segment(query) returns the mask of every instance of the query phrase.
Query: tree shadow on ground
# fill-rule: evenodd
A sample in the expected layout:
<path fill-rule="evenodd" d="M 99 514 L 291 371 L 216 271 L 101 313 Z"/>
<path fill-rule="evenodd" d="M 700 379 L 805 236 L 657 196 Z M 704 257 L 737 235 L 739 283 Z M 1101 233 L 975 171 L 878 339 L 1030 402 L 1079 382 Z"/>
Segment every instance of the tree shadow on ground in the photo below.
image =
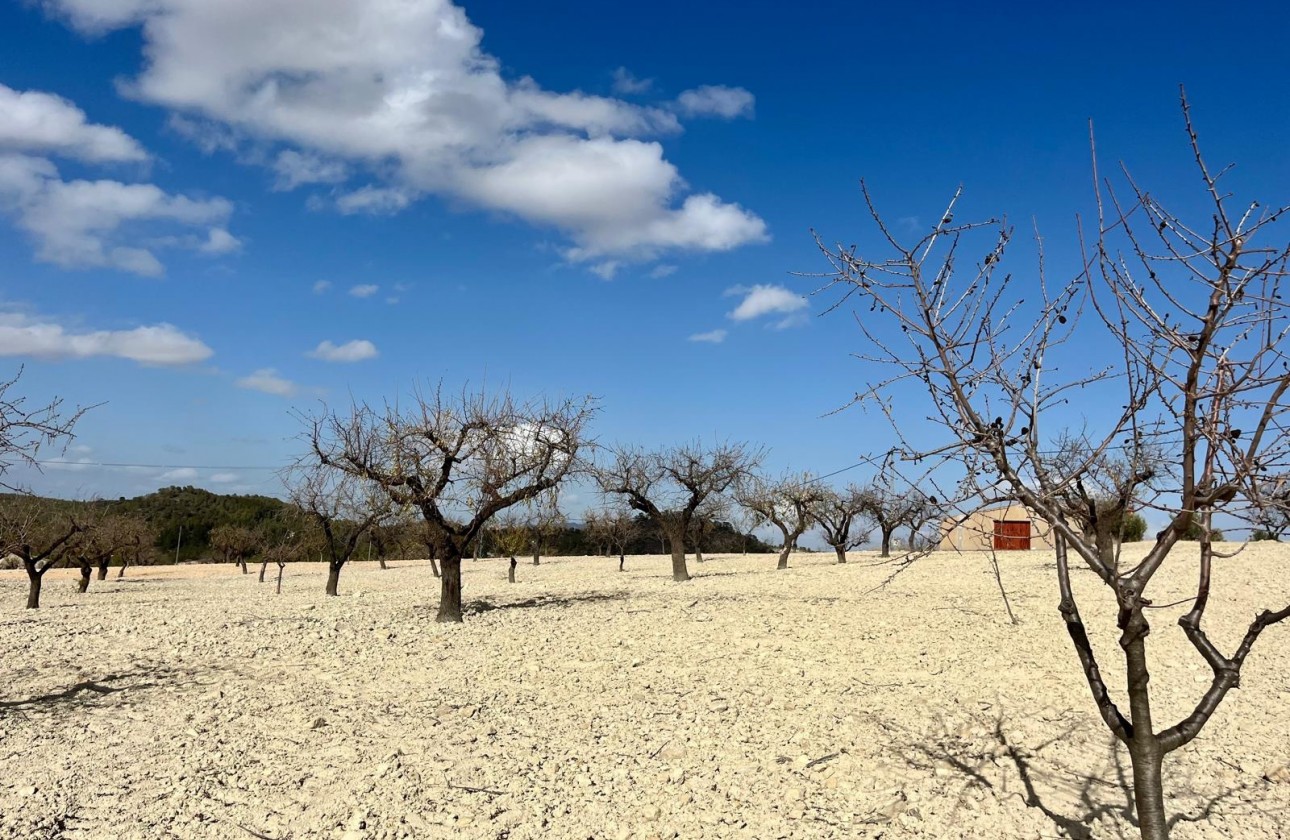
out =
<path fill-rule="evenodd" d="M 970 741 L 951 734 L 930 738 L 909 732 L 913 738 L 903 745 L 907 764 L 916 769 L 933 771 L 938 764 L 950 766 L 967 780 L 963 792 L 975 787 L 989 791 L 1001 800 L 1016 795 L 1027 807 L 1038 809 L 1054 826 L 1075 840 L 1092 840 L 1092 825 L 1110 816 L 1115 822 L 1103 825 L 1103 832 L 1113 829 L 1125 840 L 1139 836 L 1131 785 L 1132 772 L 1125 750 L 1113 736 L 1107 735 L 1106 755 L 1099 769 L 1089 774 L 1045 754 L 1045 750 L 1064 742 L 1085 723 L 1076 723 L 1035 747 L 1023 746 L 1010 739 L 1005 718 L 1001 714 L 988 721 L 977 721 L 990 731 L 989 741 Z M 1222 807 L 1241 799 L 1240 810 L 1272 814 L 1242 794 L 1272 786 L 1270 781 L 1262 777 L 1214 791 L 1213 783 L 1170 776 L 1166 769 L 1167 797 L 1175 803 L 1184 798 L 1196 804 L 1172 814 L 1167 822 L 1171 830 L 1183 822 L 1204 823 Z M 1010 791 L 1009 781 L 1020 781 L 1021 791 Z M 883 728 L 900 728 L 888 723 Z"/>
<path fill-rule="evenodd" d="M 469 615 L 480 614 L 497 610 L 546 608 L 551 607 L 567 607 L 583 604 L 623 600 L 629 597 L 627 591 L 617 592 L 594 592 L 577 595 L 549 596 L 538 596 L 517 601 L 494 602 L 487 599 L 479 599 L 466 603 L 463 607 L 463 613 Z"/>
<path fill-rule="evenodd" d="M 62 689 L 17 700 L 0 700 L 0 712 L 11 711 L 16 712 L 88 706 L 107 696 L 125 692 L 134 692 L 157 688 L 163 684 L 174 684 L 178 672 L 168 668 L 147 668 L 121 674 L 110 674 L 94 679 L 81 680 Z"/>

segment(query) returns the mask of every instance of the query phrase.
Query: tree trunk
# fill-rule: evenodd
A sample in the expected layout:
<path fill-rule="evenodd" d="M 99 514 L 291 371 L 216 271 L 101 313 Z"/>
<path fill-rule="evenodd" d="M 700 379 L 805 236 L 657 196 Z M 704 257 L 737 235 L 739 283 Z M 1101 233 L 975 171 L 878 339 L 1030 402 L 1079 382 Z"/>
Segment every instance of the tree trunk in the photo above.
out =
<path fill-rule="evenodd" d="M 696 545 L 695 551 L 696 559 L 697 563 L 703 563 L 704 559 L 702 549 Z"/>
<path fill-rule="evenodd" d="M 517 564 L 516 558 L 513 555 L 510 559 L 508 574 L 508 583 L 515 583 L 515 572 Z"/>
<path fill-rule="evenodd" d="M 378 555 L 378 562 L 380 570 L 386 570 L 388 569 L 384 555 Z"/>
<path fill-rule="evenodd" d="M 787 542 L 786 541 L 778 557 L 777 570 L 788 569 L 788 562 L 792 547 L 791 543 Z"/>
<path fill-rule="evenodd" d="M 104 582 L 107 578 L 110 560 L 110 556 L 104 558 L 100 558 L 98 562 L 98 574 L 97 579 Z"/>
<path fill-rule="evenodd" d="M 540 553 L 536 548 L 533 554 L 532 565 L 536 566 L 540 565 Z"/>
<path fill-rule="evenodd" d="M 80 579 L 78 585 L 78 592 L 83 593 L 87 592 L 91 579 L 92 567 L 89 565 L 82 565 L 80 568 Z"/>
<path fill-rule="evenodd" d="M 436 562 L 436 560 L 433 556 L 430 558 L 430 563 L 434 577 L 439 578 L 441 577 L 441 572 L 439 567 Z"/>
<path fill-rule="evenodd" d="M 1149 687 L 1150 677 L 1147 665 L 1145 640 L 1150 631 L 1140 606 L 1133 609 L 1124 625 L 1121 644 L 1126 656 L 1128 686 L 1133 732 L 1128 744 L 1134 779 L 1134 798 L 1140 833 L 1143 840 L 1168 840 L 1168 827 L 1165 812 L 1162 779 L 1163 751 L 1153 727 Z"/>
<path fill-rule="evenodd" d="M 684 536 L 680 536 L 674 536 L 668 537 L 672 547 L 671 556 L 673 580 L 677 582 L 690 581 L 686 560 Z"/>
<path fill-rule="evenodd" d="M 238 561 L 241 571 L 244 575 L 249 573 L 247 563 L 245 558 L 239 558 Z"/>
<path fill-rule="evenodd" d="M 26 609 L 34 609 L 39 608 L 39 602 L 43 578 L 41 574 L 28 567 L 27 570 L 29 581 L 29 589 L 28 598 L 26 604 Z"/>
<path fill-rule="evenodd" d="M 262 562 L 259 573 L 259 583 L 264 583 L 267 569 L 268 561 L 266 558 Z"/>
<path fill-rule="evenodd" d="M 881 529 L 881 549 L 880 556 L 885 558 L 890 556 L 890 551 L 891 539 L 894 528 L 885 528 Z"/>
<path fill-rule="evenodd" d="M 441 598 L 436 621 L 446 623 L 459 623 L 463 622 L 462 607 L 461 578 L 461 558 L 454 549 L 448 552 L 443 559 L 441 582 Z"/>
<path fill-rule="evenodd" d="M 625 555 L 621 553 L 619 555 L 619 570 L 620 572 L 624 571 Z"/>
<path fill-rule="evenodd" d="M 837 557 L 837 564 L 847 564 L 846 552 L 845 548 L 840 544 L 834 546 Z"/>
<path fill-rule="evenodd" d="M 275 594 L 279 595 L 281 594 L 282 580 L 285 567 L 285 563 L 278 563 L 278 570 Z"/>
<path fill-rule="evenodd" d="M 911 552 L 915 550 L 918 531 L 919 530 L 911 525 L 908 548 Z"/>
<path fill-rule="evenodd" d="M 119 568 L 117 578 L 120 579 L 124 577 L 125 572 L 128 562 L 125 558 L 122 558 L 122 564 Z"/>
<path fill-rule="evenodd" d="M 341 570 L 341 564 L 329 564 L 329 572 L 327 580 L 325 594 L 329 596 L 338 596 L 338 583 Z"/>

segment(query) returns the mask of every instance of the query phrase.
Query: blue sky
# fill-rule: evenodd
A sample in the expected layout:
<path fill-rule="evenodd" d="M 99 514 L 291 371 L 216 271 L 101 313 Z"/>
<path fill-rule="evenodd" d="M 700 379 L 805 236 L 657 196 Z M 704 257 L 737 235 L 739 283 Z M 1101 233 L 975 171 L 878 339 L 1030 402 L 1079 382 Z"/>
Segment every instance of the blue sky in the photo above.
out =
<path fill-rule="evenodd" d="M 890 218 L 911 231 L 934 220 L 957 184 L 967 188 L 959 213 L 1039 224 L 1053 275 L 1072 272 L 1075 214 L 1090 211 L 1087 121 L 1093 118 L 1103 161 L 1125 160 L 1139 179 L 1186 210 L 1197 200 L 1176 92 L 1185 83 L 1210 160 L 1236 163 L 1231 188 L 1272 202 L 1290 193 L 1290 108 L 1282 42 L 1290 16 L 1282 3 L 1245 4 L 1238 14 L 1199 4 L 1125 8 L 1123 4 L 806 5 L 654 2 L 640 7 L 415 0 L 50 0 L 0 5 L 0 368 L 25 367 L 22 389 L 34 402 L 61 394 L 69 403 L 102 404 L 86 416 L 65 464 L 21 476 L 35 491 L 66 495 L 132 495 L 175 483 L 239 492 L 278 492 L 273 470 L 296 452 L 294 408 L 398 396 L 423 383 L 508 385 L 519 396 L 593 393 L 603 399 L 598 438 L 659 446 L 697 437 L 743 439 L 770 447 L 769 468 L 830 472 L 892 442 L 883 419 L 856 411 L 825 416 L 876 375 L 848 355 L 863 348 L 849 315 L 816 316 L 828 305 L 798 273 L 824 270 L 809 229 L 830 240 L 874 242 L 855 185 L 864 176 Z"/>

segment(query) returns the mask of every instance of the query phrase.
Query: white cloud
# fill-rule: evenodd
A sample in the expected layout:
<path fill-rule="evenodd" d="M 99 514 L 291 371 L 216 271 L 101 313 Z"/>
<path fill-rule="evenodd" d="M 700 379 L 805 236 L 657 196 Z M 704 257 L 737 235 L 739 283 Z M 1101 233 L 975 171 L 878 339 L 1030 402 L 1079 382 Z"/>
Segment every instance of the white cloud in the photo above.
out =
<path fill-rule="evenodd" d="M 729 333 L 724 329 L 717 329 L 707 332 L 699 333 L 689 336 L 688 340 L 692 342 L 701 342 L 717 344 L 723 342 Z"/>
<path fill-rule="evenodd" d="M 194 468 L 184 467 L 167 471 L 157 476 L 157 480 L 170 482 L 177 481 L 192 481 L 198 477 L 198 471 Z"/>
<path fill-rule="evenodd" d="M 775 322 L 770 328 L 778 331 L 806 325 L 810 321 L 805 313 L 797 312 Z"/>
<path fill-rule="evenodd" d="M 9 313 L 0 315 L 0 356 L 15 356 L 55 360 L 88 358 L 101 356 L 122 358 L 149 365 L 183 365 L 204 361 L 214 352 L 201 341 L 165 323 L 126 330 L 75 332 L 55 323 L 35 320 L 25 315 Z"/>
<path fill-rule="evenodd" d="M 320 280 L 314 283 L 312 287 L 313 294 L 322 294 L 331 288 L 332 284 L 330 281 Z"/>
<path fill-rule="evenodd" d="M 209 231 L 207 240 L 197 248 L 202 253 L 215 255 L 229 253 L 240 250 L 241 242 L 224 228 L 213 228 Z"/>
<path fill-rule="evenodd" d="M 328 184 L 341 183 L 349 177 L 347 168 L 343 162 L 326 159 L 314 154 L 303 153 L 293 150 L 284 150 L 278 154 L 273 167 L 278 176 L 273 188 L 277 190 L 291 190 L 304 184 L 321 183 Z"/>
<path fill-rule="evenodd" d="M 165 269 L 152 251 L 125 243 L 126 236 L 140 225 L 162 223 L 192 228 L 207 228 L 207 239 L 193 241 L 194 248 L 210 253 L 220 253 L 237 248 L 237 240 L 223 227 L 233 208 L 230 202 L 221 198 L 197 199 L 172 195 L 151 184 L 129 184 L 111 180 L 61 180 L 55 166 L 44 158 L 0 152 L 0 210 L 14 216 L 17 224 L 37 242 L 37 259 L 67 268 L 88 267 L 110 267 L 146 276 L 161 276 Z M 180 246 L 187 241 L 181 236 L 153 241 Z"/>
<path fill-rule="evenodd" d="M 574 260 L 645 259 L 667 250 L 723 250 L 766 239 L 765 223 L 751 211 L 711 195 L 686 195 L 686 184 L 657 143 L 637 138 L 678 132 L 677 110 L 702 115 L 740 115 L 751 109 L 751 94 L 738 88 L 706 87 L 683 93 L 683 103 L 661 109 L 579 92 L 551 92 L 531 79 L 506 80 L 500 72 L 501 62 L 481 49 L 482 32 L 449 0 L 227 0 L 46 0 L 87 32 L 142 25 L 145 67 L 124 89 L 138 99 L 172 108 L 205 143 L 219 125 L 254 144 L 283 144 L 298 156 L 272 158 L 281 187 L 307 182 L 342 183 L 360 175 L 370 178 L 334 199 L 341 213 L 397 212 L 428 193 L 461 200 L 564 232 L 572 242 L 565 255 Z M 643 83 L 620 73 L 618 83 L 638 90 Z"/>
<path fill-rule="evenodd" d="M 348 293 L 353 297 L 362 298 L 367 298 L 372 296 L 379 290 L 379 286 L 375 284 L 359 284 L 350 288 Z"/>
<path fill-rule="evenodd" d="M 222 484 L 235 482 L 240 478 L 236 473 L 224 472 L 218 472 L 210 475 L 208 480 L 213 483 Z"/>
<path fill-rule="evenodd" d="M 677 271 L 677 266 L 670 264 L 659 264 L 649 271 L 649 277 L 659 279 L 667 277 L 673 274 Z"/>
<path fill-rule="evenodd" d="M 342 214 L 349 215 L 363 213 L 375 215 L 392 214 L 406 208 L 413 201 L 413 195 L 405 188 L 385 188 L 367 186 L 340 196 L 336 201 L 336 207 Z"/>
<path fill-rule="evenodd" d="M 377 349 L 373 343 L 367 340 L 351 340 L 339 346 L 328 340 L 323 340 L 308 356 L 330 362 L 349 363 L 367 360 L 375 358 L 379 355 Z"/>
<path fill-rule="evenodd" d="M 618 67 L 613 73 L 613 91 L 620 95 L 630 95 L 648 93 L 652 88 L 654 83 L 653 79 L 637 79 L 626 67 Z"/>
<path fill-rule="evenodd" d="M 709 116 L 730 119 L 742 116 L 752 116 L 755 100 L 753 94 L 744 88 L 710 85 L 707 85 L 685 91 L 678 96 L 676 104 L 682 114 L 696 117 Z"/>
<path fill-rule="evenodd" d="M 621 266 L 621 262 L 614 260 L 607 260 L 590 267 L 591 272 L 605 280 L 612 280 Z"/>
<path fill-rule="evenodd" d="M 89 162 L 139 162 L 148 160 L 148 154 L 139 143 L 118 128 L 88 123 L 84 112 L 67 100 L 52 94 L 34 91 L 17 91 L 0 83 L 0 150 L 68 156 Z"/>
<path fill-rule="evenodd" d="M 249 375 L 236 380 L 235 384 L 241 388 L 258 391 L 273 395 L 287 397 L 293 396 L 299 392 L 299 387 L 294 383 L 278 375 L 276 370 L 272 368 L 264 368 L 255 371 Z"/>
<path fill-rule="evenodd" d="M 771 313 L 792 314 L 808 306 L 806 299 L 784 287 L 771 285 L 755 285 L 750 288 L 737 287 L 727 290 L 727 294 L 744 294 L 744 298 L 736 308 L 728 316 L 734 320 L 739 321 L 750 320 Z"/>

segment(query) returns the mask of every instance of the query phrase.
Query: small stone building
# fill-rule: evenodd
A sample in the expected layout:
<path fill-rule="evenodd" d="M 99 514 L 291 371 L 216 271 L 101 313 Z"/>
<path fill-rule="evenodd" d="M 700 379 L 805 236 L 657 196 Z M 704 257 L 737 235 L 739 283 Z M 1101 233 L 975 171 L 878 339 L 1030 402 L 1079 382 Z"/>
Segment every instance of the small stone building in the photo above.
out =
<path fill-rule="evenodd" d="M 1054 548 L 1055 544 L 1050 528 L 1043 520 L 1023 505 L 1014 503 L 991 508 L 984 508 L 974 512 L 965 518 L 948 519 L 942 523 L 938 550 L 959 551 L 1020 550 Z"/>

